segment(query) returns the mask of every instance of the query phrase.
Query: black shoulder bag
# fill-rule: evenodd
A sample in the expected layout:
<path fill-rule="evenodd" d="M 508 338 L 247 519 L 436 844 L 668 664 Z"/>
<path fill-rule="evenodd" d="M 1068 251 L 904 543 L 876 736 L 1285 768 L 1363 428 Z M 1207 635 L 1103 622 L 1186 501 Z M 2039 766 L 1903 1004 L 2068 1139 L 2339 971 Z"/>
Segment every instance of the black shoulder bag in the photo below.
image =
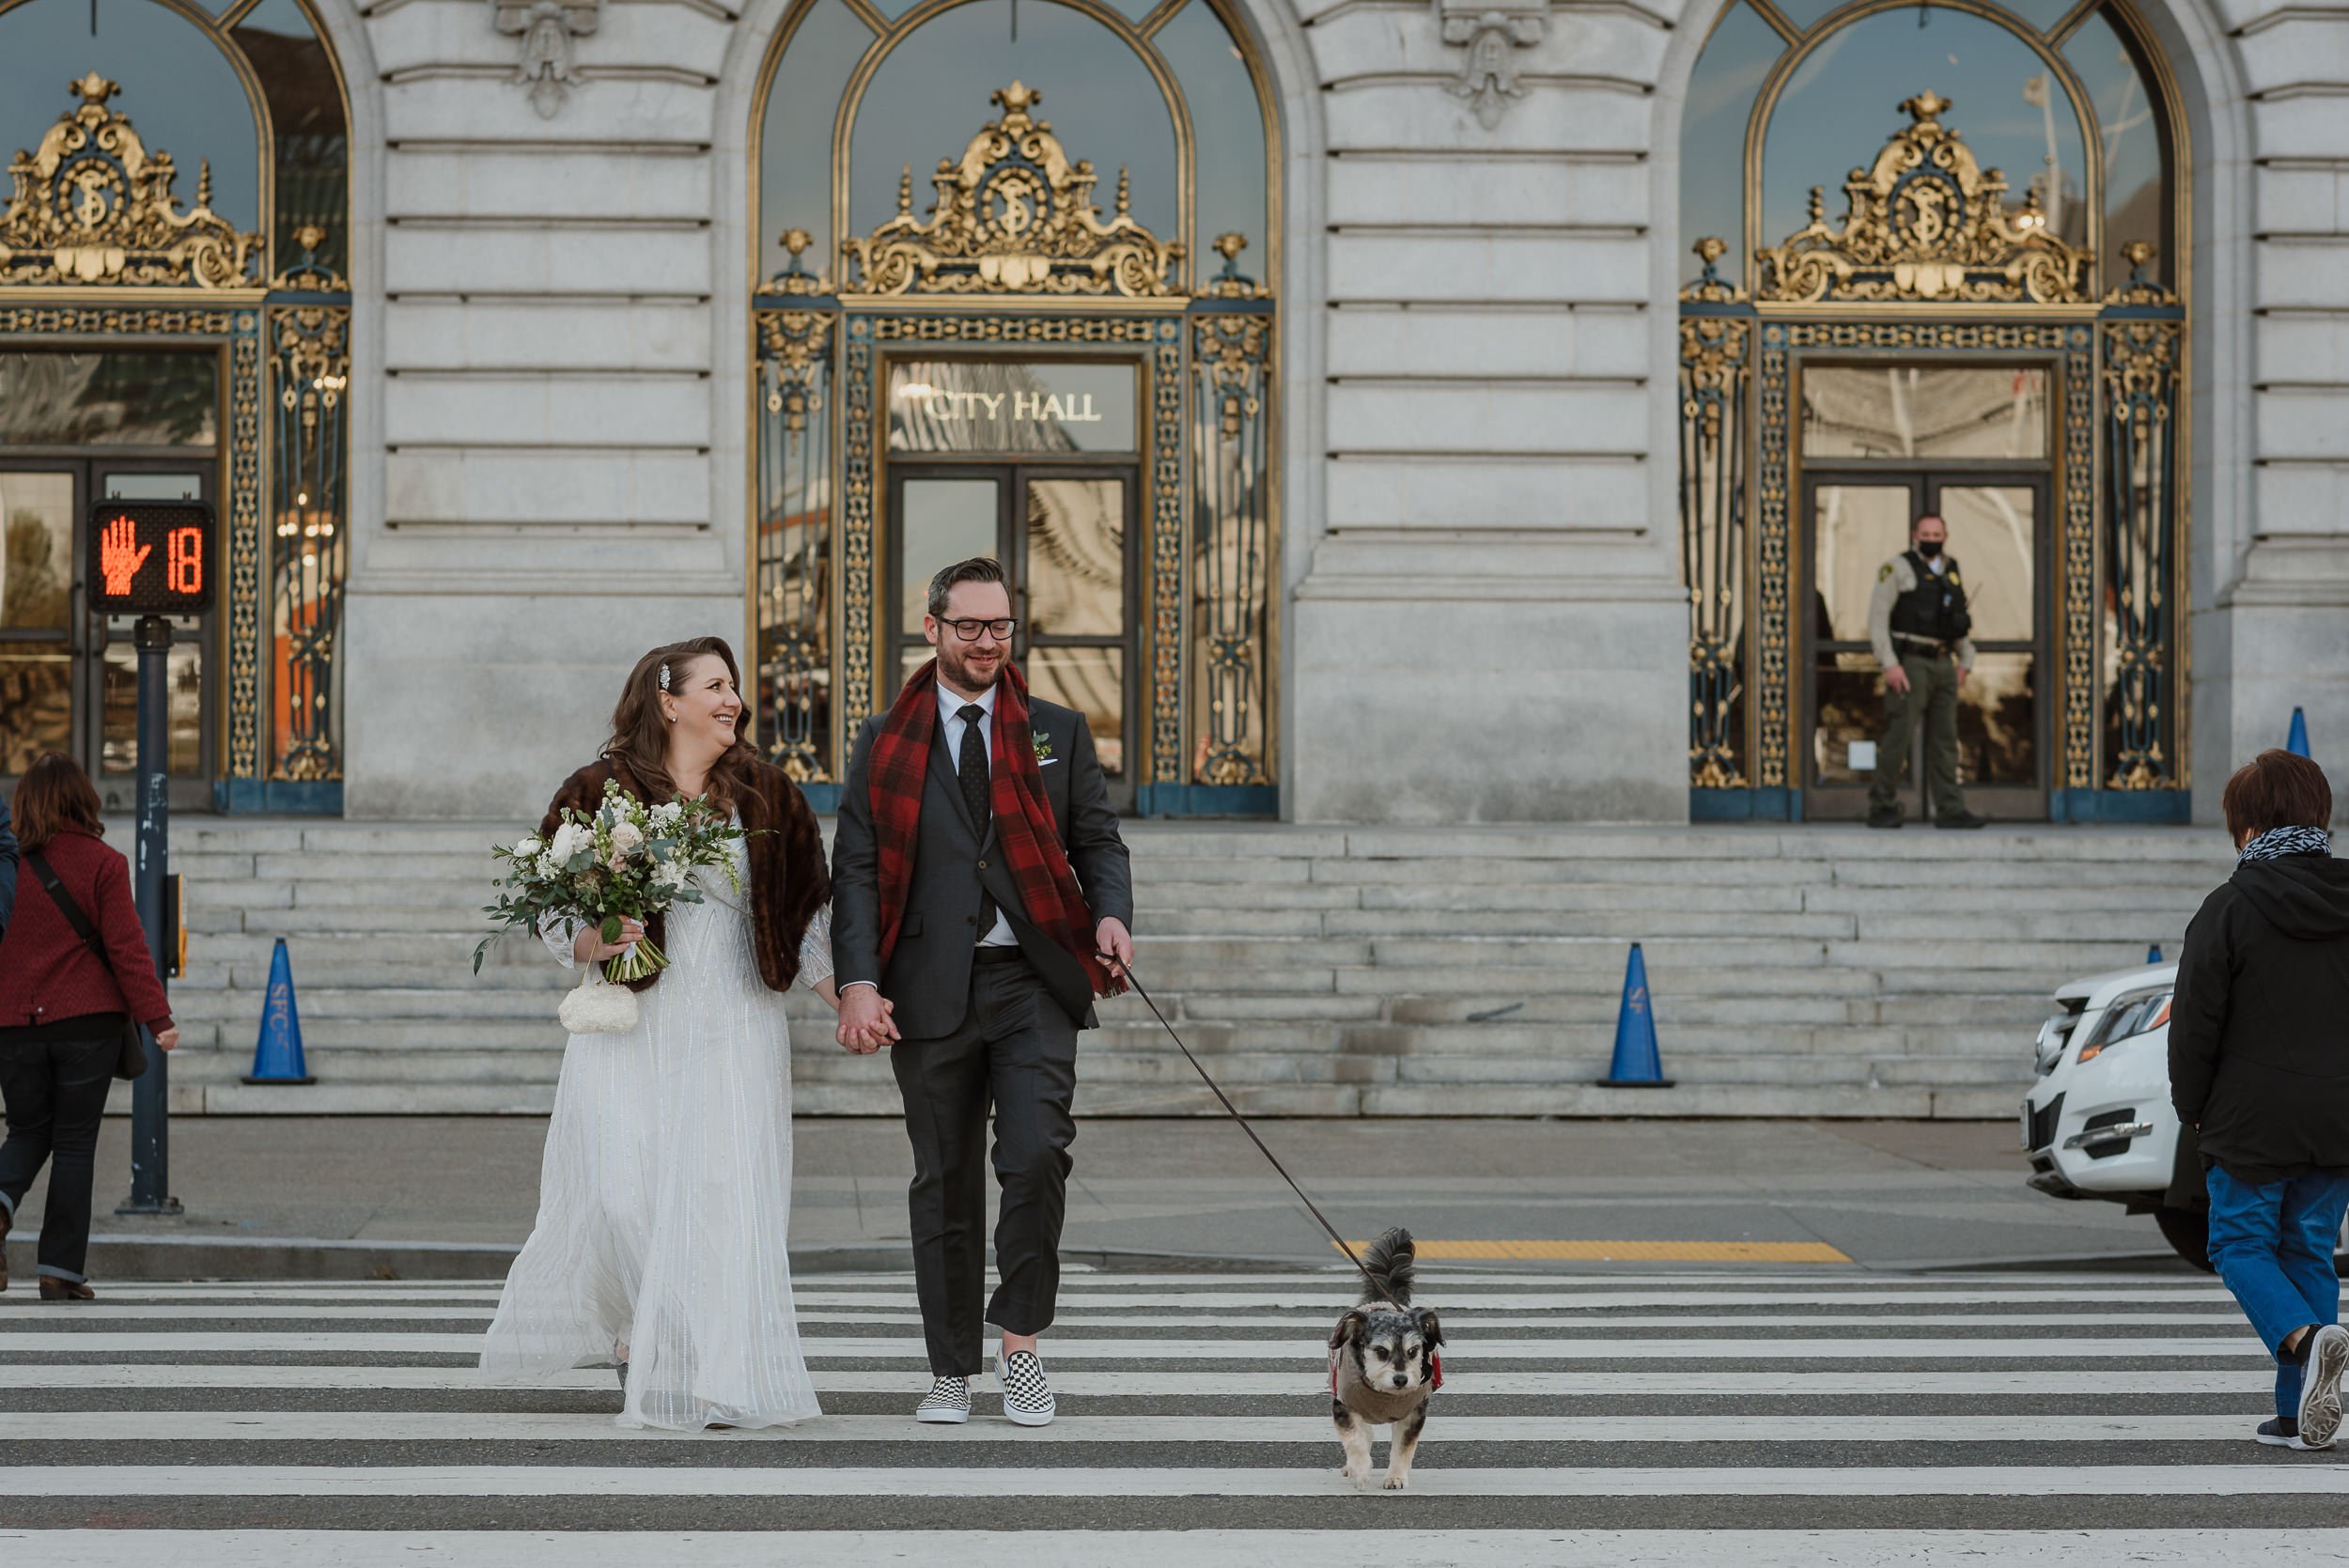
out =
<path fill-rule="evenodd" d="M 32 851 L 24 858 L 52 900 L 89 950 L 96 955 L 121 990 L 121 984 L 100 935 L 39 851 Z M 125 989 L 125 1017 L 114 1077 L 125 1080 L 135 1079 L 146 1072 L 148 1064 L 143 1029 L 137 1019 L 128 1017 L 130 1002 Z"/>

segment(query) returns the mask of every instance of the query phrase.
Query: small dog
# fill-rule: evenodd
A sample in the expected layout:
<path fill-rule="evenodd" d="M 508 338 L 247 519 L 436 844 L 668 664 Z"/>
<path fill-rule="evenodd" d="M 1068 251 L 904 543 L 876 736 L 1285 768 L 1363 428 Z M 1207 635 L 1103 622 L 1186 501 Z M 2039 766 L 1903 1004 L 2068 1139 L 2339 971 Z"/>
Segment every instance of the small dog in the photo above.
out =
<path fill-rule="evenodd" d="M 1391 1458 L 1382 1484 L 1387 1489 L 1404 1489 L 1427 1419 L 1429 1399 L 1443 1378 L 1439 1353 L 1443 1338 L 1436 1312 L 1411 1308 L 1416 1250 L 1408 1230 L 1387 1230 L 1368 1250 L 1362 1261 L 1369 1277 L 1357 1307 L 1344 1314 L 1330 1338 L 1331 1415 L 1346 1457 L 1343 1474 L 1359 1485 L 1369 1481 L 1372 1427 L 1382 1423 L 1391 1426 Z"/>

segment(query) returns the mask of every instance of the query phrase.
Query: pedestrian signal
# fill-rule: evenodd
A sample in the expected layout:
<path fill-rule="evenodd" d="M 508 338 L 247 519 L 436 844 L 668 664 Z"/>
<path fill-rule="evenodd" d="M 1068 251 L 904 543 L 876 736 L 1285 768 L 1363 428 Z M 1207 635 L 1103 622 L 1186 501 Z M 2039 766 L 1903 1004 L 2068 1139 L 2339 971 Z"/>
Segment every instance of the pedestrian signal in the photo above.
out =
<path fill-rule="evenodd" d="M 199 501 L 117 501 L 93 505 L 89 519 L 89 555 L 86 577 L 92 611 L 103 614 L 179 614 L 209 610 L 213 601 L 215 517 L 210 505 Z"/>

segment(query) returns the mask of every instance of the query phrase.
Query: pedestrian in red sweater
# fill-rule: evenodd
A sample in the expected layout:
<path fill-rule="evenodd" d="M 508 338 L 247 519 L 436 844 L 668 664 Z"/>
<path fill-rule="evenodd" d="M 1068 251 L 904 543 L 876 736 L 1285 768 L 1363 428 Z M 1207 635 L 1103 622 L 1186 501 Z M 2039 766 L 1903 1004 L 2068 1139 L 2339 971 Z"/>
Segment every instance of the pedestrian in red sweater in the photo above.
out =
<path fill-rule="evenodd" d="M 97 1139 L 127 1017 L 135 1017 L 168 1052 L 179 1038 L 132 899 L 126 857 L 103 843 L 100 799 L 86 773 L 68 756 L 51 752 L 36 760 L 15 786 L 14 812 L 24 864 L 13 915 L 0 942 L 0 1099 L 5 1099 L 7 1136 L 0 1147 L 0 1243 L 4 1243 L 17 1209 L 46 1160 L 54 1162 L 37 1258 L 40 1298 L 46 1302 L 92 1298 L 86 1276 Z M 47 890 L 33 862 L 39 855 L 98 934 L 107 958 L 86 946 Z M 4 1252 L 0 1251 L 0 1290 L 8 1284 Z"/>

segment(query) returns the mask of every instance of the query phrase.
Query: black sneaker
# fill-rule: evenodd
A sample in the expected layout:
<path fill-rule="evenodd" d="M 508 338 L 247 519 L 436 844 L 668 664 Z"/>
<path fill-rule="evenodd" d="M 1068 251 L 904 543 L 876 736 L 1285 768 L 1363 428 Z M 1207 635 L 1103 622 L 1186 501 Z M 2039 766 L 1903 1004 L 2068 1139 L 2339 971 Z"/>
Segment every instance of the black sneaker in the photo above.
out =
<path fill-rule="evenodd" d="M 1934 824 L 1937 829 L 1950 830 L 1977 830 L 1986 826 L 1988 819 L 1971 812 L 1961 812 L 1954 815 L 1937 816 Z"/>
<path fill-rule="evenodd" d="M 2295 1419 L 2276 1418 L 2263 1422 L 2256 1429 L 2255 1437 L 2257 1442 L 2263 1445 L 2297 1449 L 2303 1447 L 2298 1435 L 2298 1423 Z"/>
<path fill-rule="evenodd" d="M 937 1424 L 960 1424 L 968 1421 L 972 1408 L 969 1378 L 961 1376 L 936 1378 L 929 1391 L 918 1405 L 915 1414 L 917 1421 Z"/>
<path fill-rule="evenodd" d="M 999 1350 L 995 1368 L 1003 1389 L 1004 1415 L 1016 1424 L 1034 1427 L 1049 1424 L 1056 1415 L 1056 1403 L 1046 1379 L 1039 1357 L 1034 1351 L 1017 1351 L 1005 1356 Z"/>
<path fill-rule="evenodd" d="M 2297 1425 L 2303 1446 L 2312 1449 L 2332 1448 L 2342 1422 L 2341 1384 L 2344 1373 L 2349 1371 L 2349 1332 L 2333 1324 L 2318 1327 L 2308 1347 Z"/>
<path fill-rule="evenodd" d="M 1903 817 L 1898 808 L 1881 811 L 1872 810 L 1867 816 L 1866 825 L 1869 829 L 1898 830 L 1903 827 Z"/>

